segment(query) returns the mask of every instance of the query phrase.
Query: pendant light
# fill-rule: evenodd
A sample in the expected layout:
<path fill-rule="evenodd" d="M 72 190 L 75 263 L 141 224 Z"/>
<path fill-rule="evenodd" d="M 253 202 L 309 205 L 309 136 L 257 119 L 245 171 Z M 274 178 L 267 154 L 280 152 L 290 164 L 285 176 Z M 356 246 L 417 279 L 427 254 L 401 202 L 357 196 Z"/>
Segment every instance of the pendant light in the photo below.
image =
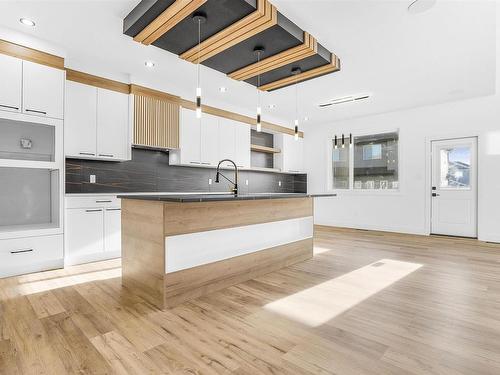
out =
<path fill-rule="evenodd" d="M 260 68 L 257 77 L 257 95 L 258 93 L 257 101 L 256 130 L 257 132 L 261 132 L 262 128 L 261 119 L 262 114 L 261 103 L 260 82 L 261 84 L 260 75 Z M 257 63 L 260 63 L 261 54 L 264 52 L 264 48 L 260 46 L 258 46 L 254 48 L 254 52 L 257 56 Z"/>
<path fill-rule="evenodd" d="M 337 135 L 335 135 L 334 146 L 335 149 L 338 149 L 338 144 Z"/>
<path fill-rule="evenodd" d="M 341 147 L 344 148 L 345 148 L 345 138 L 343 133 L 342 136 L 342 143 Z"/>
<path fill-rule="evenodd" d="M 349 147 L 352 147 L 353 145 L 353 138 L 352 133 L 350 133 L 349 138 Z"/>
<path fill-rule="evenodd" d="M 196 100 L 196 116 L 199 120 L 202 116 L 201 90 L 200 75 L 200 63 L 201 41 L 201 24 L 206 22 L 207 18 L 205 14 L 200 12 L 198 12 L 193 15 L 193 22 L 197 23 L 198 29 L 198 41 L 197 64 L 197 77 Z"/>
<path fill-rule="evenodd" d="M 299 138 L 299 132 L 298 128 L 299 124 L 298 105 L 298 76 L 301 72 L 300 68 L 297 67 L 292 69 L 292 73 L 295 77 L 296 75 L 295 86 L 295 110 L 294 131 L 294 138 L 297 142 Z"/>

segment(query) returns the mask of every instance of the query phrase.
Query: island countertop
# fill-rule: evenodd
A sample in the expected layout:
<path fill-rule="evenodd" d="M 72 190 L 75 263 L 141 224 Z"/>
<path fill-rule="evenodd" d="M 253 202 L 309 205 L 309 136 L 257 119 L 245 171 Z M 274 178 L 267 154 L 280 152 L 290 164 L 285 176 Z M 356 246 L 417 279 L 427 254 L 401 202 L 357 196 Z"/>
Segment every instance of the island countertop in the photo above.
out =
<path fill-rule="evenodd" d="M 243 194 L 239 195 L 227 194 L 200 194 L 178 195 L 164 195 L 160 194 L 156 195 L 119 195 L 116 197 L 123 199 L 146 200 L 151 201 L 174 202 L 182 203 L 195 202 L 229 201 L 246 200 L 258 200 L 291 198 L 326 197 L 334 197 L 337 195 L 332 193 L 324 194 L 287 193 L 263 193 L 261 194 Z"/>

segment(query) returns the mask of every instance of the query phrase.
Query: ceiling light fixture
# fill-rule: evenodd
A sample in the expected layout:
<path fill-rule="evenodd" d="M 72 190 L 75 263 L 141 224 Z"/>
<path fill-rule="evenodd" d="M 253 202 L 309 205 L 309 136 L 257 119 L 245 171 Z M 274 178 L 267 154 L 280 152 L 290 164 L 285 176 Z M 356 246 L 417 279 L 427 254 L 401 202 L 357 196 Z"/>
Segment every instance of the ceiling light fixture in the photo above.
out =
<path fill-rule="evenodd" d="M 146 61 L 145 64 L 146 67 L 149 68 L 153 68 L 155 65 L 155 63 L 151 61 Z"/>
<path fill-rule="evenodd" d="M 193 20 L 198 26 L 198 40 L 197 63 L 197 77 L 196 100 L 196 116 L 199 120 L 202 116 L 201 90 L 200 71 L 200 66 L 201 32 L 201 24 L 206 22 L 207 18 L 205 14 L 200 12 L 198 12 L 193 15 Z"/>
<path fill-rule="evenodd" d="M 358 94 L 356 95 L 352 95 L 336 98 L 330 101 L 325 103 L 319 104 L 319 107 L 322 108 L 328 107 L 334 105 L 342 104 L 352 102 L 358 101 L 365 100 L 371 97 L 371 95 L 369 94 Z"/>
<path fill-rule="evenodd" d="M 296 77 L 295 82 L 295 110 L 294 131 L 294 137 L 296 141 L 299 139 L 299 132 L 298 128 L 299 124 L 298 103 L 298 75 L 302 72 L 300 68 L 298 67 L 292 69 L 292 74 Z"/>
<path fill-rule="evenodd" d="M 262 108 L 260 105 L 260 70 L 259 68 L 259 72 L 257 75 L 257 122 L 256 129 L 257 127 L 257 132 L 261 132 L 262 130 L 262 124 L 261 120 L 262 114 Z M 264 47 L 258 46 L 256 47 L 255 47 L 253 51 L 257 56 L 257 64 L 261 63 L 260 62 L 260 56 L 264 51 Z"/>
<path fill-rule="evenodd" d="M 272 110 L 276 108 L 276 105 L 274 104 L 269 104 L 268 108 L 269 106 L 269 110 L 270 108 Z"/>
<path fill-rule="evenodd" d="M 26 18 L 20 18 L 19 22 L 26 26 L 33 27 L 35 26 L 35 22 L 33 20 Z"/>
<path fill-rule="evenodd" d="M 437 0 L 412 0 L 409 5 L 408 8 L 408 12 L 412 14 L 417 14 L 425 12 L 432 8 L 436 3 Z"/>
<path fill-rule="evenodd" d="M 227 88 L 225 87 L 220 87 L 219 90 L 221 93 L 226 93 L 227 92 Z"/>
<path fill-rule="evenodd" d="M 309 121 L 309 117 L 305 116 L 307 117 L 304 117 L 304 120 L 305 122 Z"/>

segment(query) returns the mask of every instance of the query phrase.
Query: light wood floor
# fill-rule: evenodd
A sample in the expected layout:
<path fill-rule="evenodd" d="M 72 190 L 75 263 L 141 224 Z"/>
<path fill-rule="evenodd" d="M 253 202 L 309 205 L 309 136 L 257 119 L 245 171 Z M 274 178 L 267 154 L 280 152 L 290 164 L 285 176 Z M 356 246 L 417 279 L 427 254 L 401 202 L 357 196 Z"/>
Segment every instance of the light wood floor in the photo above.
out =
<path fill-rule="evenodd" d="M 500 246 L 469 240 L 402 235 L 373 232 L 317 228 L 315 235 L 315 257 L 311 260 L 181 305 L 170 311 L 159 311 L 121 288 L 119 262 L 109 261 L 59 270 L 0 280 L 0 374 L 10 374 L 235 374 L 500 374 Z"/>

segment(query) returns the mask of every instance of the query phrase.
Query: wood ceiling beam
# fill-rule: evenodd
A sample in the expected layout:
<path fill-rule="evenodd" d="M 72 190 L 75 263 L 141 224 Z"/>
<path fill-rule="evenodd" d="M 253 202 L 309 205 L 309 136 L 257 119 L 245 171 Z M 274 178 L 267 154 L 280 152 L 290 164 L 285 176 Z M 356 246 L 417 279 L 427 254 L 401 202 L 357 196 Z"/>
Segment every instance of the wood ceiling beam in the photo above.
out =
<path fill-rule="evenodd" d="M 252 64 L 238 70 L 227 75 L 231 78 L 237 80 L 245 80 L 270 71 L 306 58 L 312 56 L 317 53 L 317 43 L 316 39 L 306 32 L 304 32 L 304 42 L 300 45 L 269 57 L 257 63 Z"/>
<path fill-rule="evenodd" d="M 146 45 L 150 45 L 171 29 L 206 2 L 208 0 L 177 0 L 164 11 L 143 30 L 133 38 L 136 41 Z"/>
<path fill-rule="evenodd" d="M 202 62 L 235 45 L 273 26 L 277 24 L 277 9 L 266 0 L 258 0 L 258 5 L 257 10 L 223 30 L 203 41 L 199 46 L 194 47 L 179 56 L 183 59 L 195 63 Z"/>
<path fill-rule="evenodd" d="M 336 55 L 332 54 L 331 57 L 331 63 L 326 65 L 321 66 L 301 73 L 297 75 L 293 75 L 261 86 L 258 88 L 263 91 L 270 91 L 294 84 L 296 82 L 302 82 L 316 77 L 334 72 L 340 70 L 340 61 Z"/>

